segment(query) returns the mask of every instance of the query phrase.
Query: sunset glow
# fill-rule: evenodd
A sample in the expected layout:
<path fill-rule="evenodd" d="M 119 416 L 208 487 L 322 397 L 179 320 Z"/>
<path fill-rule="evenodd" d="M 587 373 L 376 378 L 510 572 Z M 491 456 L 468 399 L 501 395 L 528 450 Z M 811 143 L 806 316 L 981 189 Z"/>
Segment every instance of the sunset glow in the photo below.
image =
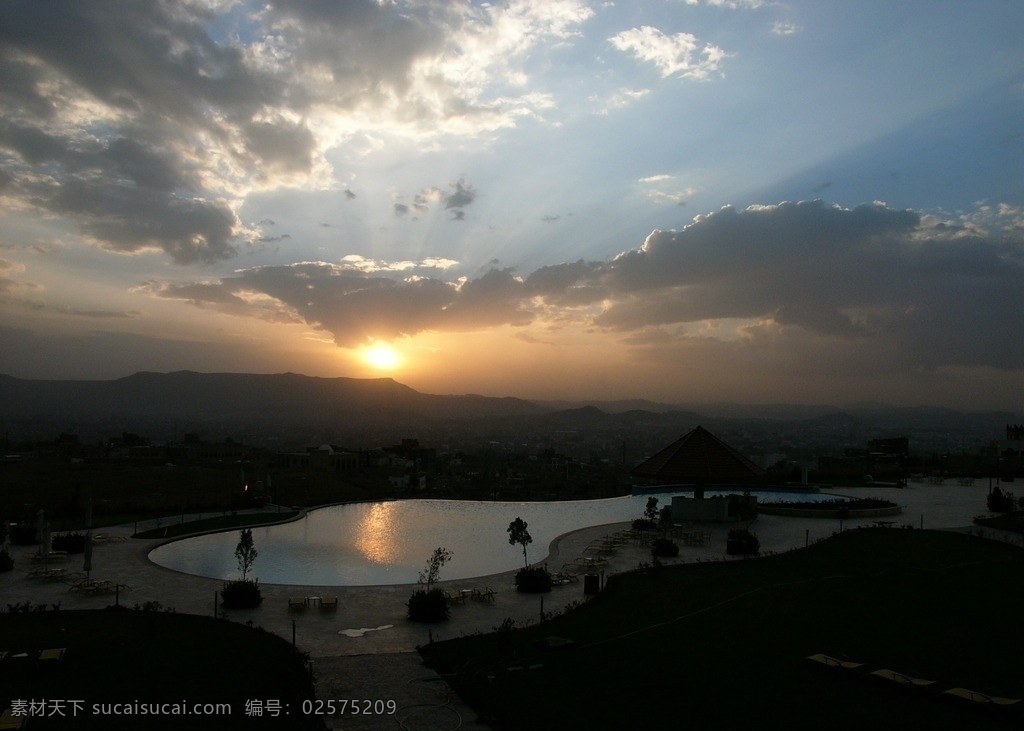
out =
<path fill-rule="evenodd" d="M 377 343 L 362 351 L 362 356 L 369 364 L 378 369 L 383 370 L 394 370 L 401 362 L 401 358 L 396 350 L 390 346 L 384 343 Z"/>
<path fill-rule="evenodd" d="M 915 4 L 731 1 L 510 0 L 504 3 L 415 1 L 166 3 L 95 0 L 48 4 L 44 26 L 32 0 L 6 0 L 0 8 L 0 373 L 32 379 L 116 379 L 139 371 L 294 372 L 314 376 L 391 377 L 419 391 L 533 398 L 654 399 L 672 404 L 723 401 L 851 403 L 862 401 L 1024 411 L 1024 350 L 1018 303 L 1024 301 L 1024 53 L 1024 4 L 1007 2 Z"/>

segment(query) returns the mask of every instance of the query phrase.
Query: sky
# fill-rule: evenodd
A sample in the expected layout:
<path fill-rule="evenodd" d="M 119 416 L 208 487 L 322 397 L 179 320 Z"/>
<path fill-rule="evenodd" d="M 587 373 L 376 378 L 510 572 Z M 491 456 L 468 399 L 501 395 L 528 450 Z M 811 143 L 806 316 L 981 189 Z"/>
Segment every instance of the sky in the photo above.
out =
<path fill-rule="evenodd" d="M 420 391 L 548 399 L 647 399 L 670 403 L 884 403 L 1024 411 L 1024 4 L 1014 0 L 890 2 L 727 0 L 511 0 L 503 4 L 454 0 L 5 0 L 0 6 L 0 372 L 24 378 L 111 379 L 141 371 L 292 372 L 324 377 L 393 378 Z"/>

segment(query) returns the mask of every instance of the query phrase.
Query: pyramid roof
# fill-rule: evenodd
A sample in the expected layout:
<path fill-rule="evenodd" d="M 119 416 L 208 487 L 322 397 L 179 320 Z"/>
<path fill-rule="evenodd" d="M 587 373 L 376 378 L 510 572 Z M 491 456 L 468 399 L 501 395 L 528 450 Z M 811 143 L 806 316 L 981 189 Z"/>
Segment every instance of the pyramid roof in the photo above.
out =
<path fill-rule="evenodd" d="M 631 471 L 634 475 L 653 479 L 698 484 L 748 484 L 762 481 L 767 472 L 735 449 L 716 437 L 701 426 L 697 427 L 637 466 Z"/>

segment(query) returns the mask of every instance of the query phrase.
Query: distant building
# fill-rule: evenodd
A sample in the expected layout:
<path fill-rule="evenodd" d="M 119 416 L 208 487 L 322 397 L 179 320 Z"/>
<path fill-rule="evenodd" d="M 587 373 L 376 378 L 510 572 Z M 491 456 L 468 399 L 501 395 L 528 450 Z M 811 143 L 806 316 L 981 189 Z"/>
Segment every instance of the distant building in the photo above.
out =
<path fill-rule="evenodd" d="M 353 472 L 359 469 L 359 454 L 352 452 L 348 452 L 334 445 L 324 444 L 318 447 L 310 447 L 304 452 L 280 453 L 276 454 L 276 463 L 282 467 L 292 469 L 304 469 L 313 472 Z"/>

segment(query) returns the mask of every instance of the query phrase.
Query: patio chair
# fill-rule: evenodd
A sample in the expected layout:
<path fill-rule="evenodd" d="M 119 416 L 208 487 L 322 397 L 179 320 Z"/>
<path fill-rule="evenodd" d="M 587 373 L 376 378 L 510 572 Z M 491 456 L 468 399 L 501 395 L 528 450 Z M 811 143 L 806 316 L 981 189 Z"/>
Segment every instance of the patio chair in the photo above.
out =
<path fill-rule="evenodd" d="M 449 589 L 444 589 L 443 594 L 447 602 L 451 604 L 457 603 L 464 604 L 464 595 L 462 592 Z"/>
<path fill-rule="evenodd" d="M 338 596 L 332 596 L 330 597 L 322 597 L 320 604 L 320 610 L 336 610 L 338 606 Z"/>
<path fill-rule="evenodd" d="M 290 597 L 288 601 L 288 606 L 289 610 L 303 610 L 307 607 L 307 602 L 305 597 Z"/>
<path fill-rule="evenodd" d="M 495 600 L 495 593 L 491 588 L 487 587 L 485 588 L 474 588 L 472 594 L 472 598 L 489 603 L 493 603 Z"/>

